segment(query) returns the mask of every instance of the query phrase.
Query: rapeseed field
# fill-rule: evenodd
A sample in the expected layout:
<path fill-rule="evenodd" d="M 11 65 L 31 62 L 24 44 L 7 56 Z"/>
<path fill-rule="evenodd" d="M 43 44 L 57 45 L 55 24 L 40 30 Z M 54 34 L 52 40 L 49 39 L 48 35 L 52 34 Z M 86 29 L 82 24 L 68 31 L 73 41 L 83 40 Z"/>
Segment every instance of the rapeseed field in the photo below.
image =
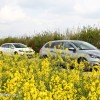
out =
<path fill-rule="evenodd" d="M 44 58 L 40 59 L 39 55 L 34 55 L 34 57 L 30 58 L 29 58 L 26 56 L 19 56 L 17 55 L 12 57 L 6 56 L 2 56 L 1 54 L 0 61 L 0 100 L 100 100 L 100 71 L 98 67 L 99 66 L 94 66 L 97 67 L 98 71 L 93 70 L 88 72 L 84 71 L 84 67 L 86 67 L 87 66 L 82 63 L 78 64 L 77 61 L 73 60 L 75 61 L 67 60 L 65 63 L 60 57 L 56 58 L 50 58 L 52 57 Z M 61 64 L 62 62 L 64 65 L 63 67 Z M 73 66 L 73 68 L 69 68 L 72 66 Z"/>

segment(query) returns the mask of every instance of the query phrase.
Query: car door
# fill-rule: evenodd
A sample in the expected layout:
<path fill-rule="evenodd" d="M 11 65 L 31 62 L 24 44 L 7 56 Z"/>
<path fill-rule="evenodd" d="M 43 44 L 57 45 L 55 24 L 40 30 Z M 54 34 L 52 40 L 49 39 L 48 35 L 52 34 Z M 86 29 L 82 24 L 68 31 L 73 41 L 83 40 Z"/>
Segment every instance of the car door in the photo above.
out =
<path fill-rule="evenodd" d="M 73 59 L 77 58 L 77 54 L 76 49 L 71 42 L 64 42 L 63 46 L 63 50 L 62 55 L 63 58 L 68 57 L 72 59 Z"/>
<path fill-rule="evenodd" d="M 50 53 L 53 55 L 62 54 L 63 46 L 63 42 L 57 42 L 59 41 L 55 42 L 52 42 L 50 48 Z"/>
<path fill-rule="evenodd" d="M 4 55 L 7 54 L 8 48 L 8 44 L 4 44 L 0 47 L 2 48 L 2 52 Z"/>
<path fill-rule="evenodd" d="M 11 49 L 11 44 L 5 44 L 3 45 L 2 46 L 2 53 L 5 55 L 12 55 L 13 51 L 12 47 Z"/>
<path fill-rule="evenodd" d="M 8 53 L 11 55 L 15 54 L 14 53 L 14 46 L 12 44 L 8 44 Z"/>

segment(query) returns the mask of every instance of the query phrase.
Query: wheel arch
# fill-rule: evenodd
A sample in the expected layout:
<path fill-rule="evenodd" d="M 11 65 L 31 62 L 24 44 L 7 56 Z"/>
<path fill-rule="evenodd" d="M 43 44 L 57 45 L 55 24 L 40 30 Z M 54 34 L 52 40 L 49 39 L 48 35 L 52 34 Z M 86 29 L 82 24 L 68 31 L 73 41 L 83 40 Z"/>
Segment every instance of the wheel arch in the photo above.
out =
<path fill-rule="evenodd" d="M 88 60 L 84 57 L 79 57 L 77 60 L 78 64 L 79 63 L 82 61 L 86 61 Z"/>

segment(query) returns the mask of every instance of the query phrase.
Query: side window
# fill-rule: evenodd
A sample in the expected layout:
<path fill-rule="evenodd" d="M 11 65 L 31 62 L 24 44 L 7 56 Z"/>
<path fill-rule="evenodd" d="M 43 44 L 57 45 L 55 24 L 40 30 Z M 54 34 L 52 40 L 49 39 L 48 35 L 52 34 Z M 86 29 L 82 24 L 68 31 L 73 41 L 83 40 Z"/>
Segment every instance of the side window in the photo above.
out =
<path fill-rule="evenodd" d="M 47 43 L 45 46 L 45 48 L 50 48 L 50 43 Z"/>
<path fill-rule="evenodd" d="M 5 44 L 0 47 L 7 48 L 8 48 L 8 44 Z"/>
<path fill-rule="evenodd" d="M 11 44 L 7 45 L 10 47 L 8 48 L 13 48 L 13 45 Z"/>
<path fill-rule="evenodd" d="M 51 48 L 55 48 L 56 46 L 56 42 L 52 42 L 51 45 L 50 49 Z"/>
<path fill-rule="evenodd" d="M 62 49 L 63 47 L 63 42 L 50 42 L 44 46 L 46 47 L 44 48 L 51 48 Z"/>
<path fill-rule="evenodd" d="M 73 48 L 73 47 L 69 42 L 65 42 L 67 43 L 64 43 L 64 49 L 69 48 Z"/>
<path fill-rule="evenodd" d="M 55 42 L 54 45 L 53 49 L 54 48 L 59 49 L 63 49 L 63 43 L 61 42 Z"/>

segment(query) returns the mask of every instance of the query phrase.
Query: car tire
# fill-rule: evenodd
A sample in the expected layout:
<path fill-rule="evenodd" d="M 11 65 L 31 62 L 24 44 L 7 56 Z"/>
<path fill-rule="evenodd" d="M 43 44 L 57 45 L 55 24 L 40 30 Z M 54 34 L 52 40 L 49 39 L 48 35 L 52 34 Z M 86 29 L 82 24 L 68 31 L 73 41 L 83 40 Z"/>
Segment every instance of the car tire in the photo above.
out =
<path fill-rule="evenodd" d="M 43 55 L 43 58 L 47 58 L 47 55 Z"/>
<path fill-rule="evenodd" d="M 18 55 L 18 52 L 14 52 L 14 55 Z"/>
<path fill-rule="evenodd" d="M 80 57 L 77 62 L 78 62 L 79 65 L 82 61 L 84 64 L 84 69 L 82 70 L 86 71 L 90 71 L 89 64 L 87 61 L 87 59 L 83 57 Z"/>
<path fill-rule="evenodd" d="M 77 61 L 80 65 L 81 62 L 86 62 L 87 61 L 86 58 L 82 57 L 81 57 L 80 58 L 79 57 Z"/>

